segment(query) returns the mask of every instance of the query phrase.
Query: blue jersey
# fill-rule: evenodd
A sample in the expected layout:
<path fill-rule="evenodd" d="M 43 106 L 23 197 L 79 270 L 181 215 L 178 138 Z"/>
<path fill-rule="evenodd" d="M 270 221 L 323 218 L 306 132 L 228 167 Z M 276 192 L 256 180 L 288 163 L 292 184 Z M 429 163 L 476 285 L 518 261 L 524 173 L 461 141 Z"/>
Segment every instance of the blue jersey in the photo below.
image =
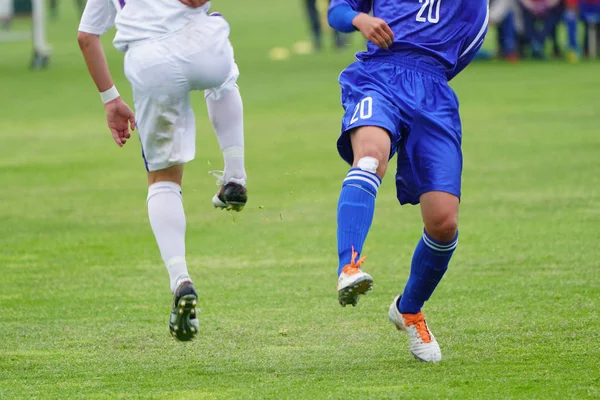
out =
<path fill-rule="evenodd" d="M 396 37 L 389 49 L 381 49 L 371 42 L 367 43 L 367 51 L 356 54 L 359 60 L 384 57 L 399 56 L 405 59 L 411 59 L 416 63 L 422 63 L 441 71 L 450 80 L 466 67 L 485 38 L 489 17 L 487 0 L 331 0 L 330 9 L 341 4 L 350 5 L 355 11 L 368 13 L 387 22 Z"/>

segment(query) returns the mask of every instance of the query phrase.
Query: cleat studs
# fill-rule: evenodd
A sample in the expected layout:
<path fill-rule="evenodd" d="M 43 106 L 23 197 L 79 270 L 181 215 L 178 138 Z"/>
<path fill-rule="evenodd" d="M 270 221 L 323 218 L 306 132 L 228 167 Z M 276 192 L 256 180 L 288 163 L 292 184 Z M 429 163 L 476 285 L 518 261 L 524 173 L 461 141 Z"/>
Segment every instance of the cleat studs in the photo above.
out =
<path fill-rule="evenodd" d="M 183 309 L 179 309 L 179 314 L 182 315 L 183 315 L 184 311 Z"/>
<path fill-rule="evenodd" d="M 181 300 L 180 302 L 180 306 L 183 307 L 185 307 L 186 303 L 185 300 Z"/>
<path fill-rule="evenodd" d="M 187 332 L 185 329 L 183 332 L 184 335 L 188 333 Z"/>
<path fill-rule="evenodd" d="M 174 326 L 173 331 L 174 329 L 174 332 L 178 331 L 178 326 Z"/>
<path fill-rule="evenodd" d="M 197 301 L 195 300 L 193 302 L 192 300 L 192 305 L 194 308 L 197 304 Z"/>

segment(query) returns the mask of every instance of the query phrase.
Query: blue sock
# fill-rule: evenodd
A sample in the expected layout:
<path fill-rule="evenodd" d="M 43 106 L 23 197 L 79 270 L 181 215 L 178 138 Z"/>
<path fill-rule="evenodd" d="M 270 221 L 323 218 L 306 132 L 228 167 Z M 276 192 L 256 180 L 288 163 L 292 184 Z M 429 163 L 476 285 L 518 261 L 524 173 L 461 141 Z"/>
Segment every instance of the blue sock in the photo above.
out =
<path fill-rule="evenodd" d="M 453 241 L 447 243 L 435 241 L 424 231 L 422 239 L 419 242 L 415 250 L 412 261 L 410 275 L 399 304 L 399 310 L 403 313 L 415 314 L 421 311 L 425 301 L 429 299 L 448 268 L 449 262 L 458 243 L 458 233 Z"/>
<path fill-rule="evenodd" d="M 382 180 L 374 173 L 357 168 L 351 168 L 343 183 L 338 205 L 337 221 L 338 225 L 337 233 L 339 262 L 338 273 L 338 277 L 340 275 L 343 267 L 351 262 L 352 254 L 352 249 L 360 255 L 373 219 L 376 195 Z"/>
<path fill-rule="evenodd" d="M 571 50 L 578 51 L 578 41 L 577 32 L 578 18 L 576 12 L 568 9 L 565 13 L 564 18 L 567 28 L 569 44 L 569 47 Z"/>

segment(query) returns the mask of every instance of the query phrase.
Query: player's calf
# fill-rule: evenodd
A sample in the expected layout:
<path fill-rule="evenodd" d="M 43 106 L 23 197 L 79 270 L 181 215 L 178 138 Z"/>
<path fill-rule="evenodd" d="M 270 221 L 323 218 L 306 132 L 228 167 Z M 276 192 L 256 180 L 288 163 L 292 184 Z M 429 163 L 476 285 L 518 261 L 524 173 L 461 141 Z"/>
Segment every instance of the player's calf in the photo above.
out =
<path fill-rule="evenodd" d="M 343 306 L 350 304 L 356 307 L 360 295 L 365 294 L 372 288 L 373 278 L 359 268 L 364 258 L 359 258 L 361 252 L 373 219 L 375 200 L 382 179 L 376 173 L 378 166 L 377 158 L 367 156 L 358 160 L 355 168 L 350 169 L 343 183 L 338 205 L 338 283 L 337 287 L 339 303 Z"/>
<path fill-rule="evenodd" d="M 395 315 L 390 307 L 390 318 L 399 328 L 408 331 L 411 343 L 411 350 L 416 357 L 425 361 L 439 361 L 441 357 L 438 346 L 423 317 L 421 310 L 427 300 L 429 300 L 447 270 L 451 258 L 458 244 L 457 220 L 458 212 L 458 197 L 446 192 L 430 192 L 421 196 L 422 213 L 426 228 L 415 249 L 411 265 L 411 271 L 402 296 L 394 303 Z"/>

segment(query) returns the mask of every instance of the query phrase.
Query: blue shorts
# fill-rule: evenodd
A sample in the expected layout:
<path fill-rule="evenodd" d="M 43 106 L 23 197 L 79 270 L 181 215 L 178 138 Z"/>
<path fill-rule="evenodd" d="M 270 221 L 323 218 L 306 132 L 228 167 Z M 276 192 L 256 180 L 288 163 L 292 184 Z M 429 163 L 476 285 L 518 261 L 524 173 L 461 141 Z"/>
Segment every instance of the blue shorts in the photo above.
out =
<path fill-rule="evenodd" d="M 342 133 L 338 141 L 338 150 L 342 158 L 352 165 L 354 157 L 349 133 L 356 128 L 363 126 L 378 126 L 388 131 L 392 141 L 390 159 L 397 153 L 397 166 L 396 177 L 397 197 L 401 204 L 418 204 L 421 195 L 431 191 L 441 191 L 450 193 L 460 198 L 461 193 L 462 157 L 461 145 L 462 135 L 458 99 L 442 73 L 436 70 L 428 69 L 397 59 L 389 60 L 377 60 L 359 61 L 352 64 L 340 75 L 341 96 L 345 114 L 342 121 Z"/>

